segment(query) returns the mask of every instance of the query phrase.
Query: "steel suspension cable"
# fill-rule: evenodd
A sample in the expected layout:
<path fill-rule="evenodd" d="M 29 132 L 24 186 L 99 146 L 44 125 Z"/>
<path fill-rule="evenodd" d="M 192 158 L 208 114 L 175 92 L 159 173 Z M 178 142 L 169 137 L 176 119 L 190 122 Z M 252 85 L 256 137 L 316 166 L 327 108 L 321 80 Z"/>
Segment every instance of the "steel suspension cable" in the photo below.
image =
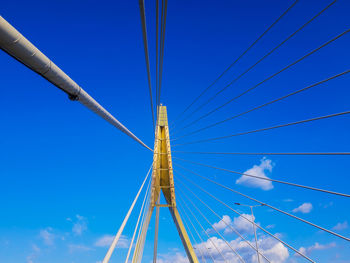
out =
<path fill-rule="evenodd" d="M 140 222 L 141 217 L 143 213 L 144 206 L 145 206 L 148 194 L 150 187 L 151 180 L 149 180 L 148 185 L 146 189 L 145 195 L 141 206 L 139 214 L 135 227 L 130 244 L 127 254 L 126 258 L 125 263 L 128 263 L 130 254 L 131 252 L 132 246 L 133 248 L 134 239 L 136 235 L 137 230 Z"/>
<path fill-rule="evenodd" d="M 318 13 L 314 16 L 308 21 L 290 35 L 280 43 L 261 58 L 255 63 L 247 69 L 236 78 L 223 88 L 221 89 L 195 110 L 189 115 L 191 116 L 214 99 L 221 93 L 246 74 L 256 66 L 280 47 L 295 35 L 309 24 L 323 13 L 334 4 L 338 0 L 334 0 Z M 203 116 L 198 119 L 200 119 L 204 118 Z M 188 124 L 187 126 L 184 127 L 188 127 Z M 197 122 L 198 118 L 196 121 Z"/>
<path fill-rule="evenodd" d="M 212 83 L 206 88 L 186 107 L 184 111 L 182 111 L 179 115 L 174 121 L 173 123 L 180 119 L 182 115 L 188 111 L 194 103 L 195 103 L 213 86 L 234 66 L 237 62 L 241 60 L 242 57 L 262 39 L 264 35 L 265 35 L 283 18 L 296 4 L 299 0 L 295 0 L 275 21 L 252 43 L 249 47 L 234 60 L 234 62 L 229 65 Z M 185 119 L 181 120 L 184 121 Z M 175 126 L 172 127 L 175 128 Z"/>
<path fill-rule="evenodd" d="M 207 250 L 207 254 L 211 257 L 212 261 L 215 263 L 215 261 L 208 248 L 205 244 L 204 240 L 202 238 L 194 225 L 192 221 L 188 215 L 185 209 L 183 208 L 182 210 L 185 216 L 189 221 L 196 233 L 203 245 L 206 249 Z"/>
<path fill-rule="evenodd" d="M 229 224 L 222 218 L 221 218 L 219 214 L 218 214 L 207 204 L 200 198 L 185 184 L 180 180 L 179 182 L 189 191 L 205 206 L 221 221 L 241 238 L 247 244 L 260 255 L 268 262 L 270 263 L 270 260 L 267 258 L 255 247 L 246 239 L 234 228 Z"/>
<path fill-rule="evenodd" d="M 237 256 L 241 262 L 245 262 L 241 256 L 239 254 L 230 244 L 224 237 L 208 219 L 200 210 L 191 200 L 181 189 L 179 189 L 180 191 L 186 199 L 188 201 L 192 204 L 192 205 L 204 219 L 211 227 L 222 239 L 231 250 Z"/>
<path fill-rule="evenodd" d="M 345 31 L 331 39 L 315 49 L 309 52 L 295 61 L 282 68 L 282 69 L 271 75 L 250 88 L 244 91 L 238 95 L 230 99 L 224 103 L 210 111 L 196 119 L 187 125 L 181 128 L 177 133 L 181 132 L 180 131 L 193 125 L 199 121 L 207 117 L 238 99 L 243 96 L 259 87 L 260 86 L 278 75 L 283 72 L 295 65 L 327 46 L 345 35 L 350 32 L 350 29 L 345 30 Z"/>
<path fill-rule="evenodd" d="M 158 75 L 159 73 L 159 53 L 158 49 L 159 41 L 159 0 L 156 0 L 156 37 L 156 106 L 157 120 L 158 118 L 158 97 L 159 79 Z"/>
<path fill-rule="evenodd" d="M 236 118 L 252 112 L 256 110 L 260 109 L 264 107 L 280 101 L 292 96 L 300 93 L 307 90 L 325 83 L 329 81 L 345 75 L 349 73 L 350 73 L 350 69 L 345 71 L 327 78 L 321 81 L 315 83 L 303 88 L 273 100 L 258 106 L 251 109 L 235 115 L 215 123 L 196 130 L 192 132 L 186 134 L 174 139 L 175 140 L 193 135 L 197 133 L 208 129 L 224 123 L 228 121 L 232 120 Z"/>
<path fill-rule="evenodd" d="M 338 113 L 337 113 L 321 116 L 303 120 L 289 123 L 272 126 L 265 128 L 264 128 L 242 132 L 234 134 L 206 139 L 190 142 L 183 143 L 181 144 L 176 144 L 172 146 L 174 147 L 184 145 L 200 143 L 205 142 L 220 140 L 238 136 L 240 136 L 255 133 L 274 129 L 279 128 L 296 125 L 309 122 L 325 119 L 331 118 L 339 116 L 346 115 L 350 113 L 350 111 L 346 111 Z"/>
<path fill-rule="evenodd" d="M 268 207 L 274 210 L 289 216 L 300 221 L 319 229 L 323 231 L 338 237 L 347 241 L 350 241 L 350 238 L 348 238 L 332 231 L 315 224 L 306 220 L 291 214 L 275 207 L 264 202 L 262 202 L 254 198 L 239 192 L 221 184 L 214 181 L 210 179 L 192 171 L 191 173 L 196 175 L 204 179 L 224 188 L 230 191 L 245 197 L 260 204 Z M 195 184 L 193 181 L 182 175 L 186 180 L 191 181 L 191 183 Z"/>
<path fill-rule="evenodd" d="M 186 202 L 180 197 L 179 198 L 186 207 L 187 209 L 191 214 L 196 221 L 199 225 L 204 233 L 205 233 L 208 238 L 208 239 L 213 246 L 218 252 L 222 258 L 223 258 L 226 263 L 227 261 L 221 250 L 219 249 L 211 239 L 211 238 L 207 232 L 199 221 L 195 214 L 192 211 L 188 206 Z"/>
<path fill-rule="evenodd" d="M 197 248 L 202 258 L 203 262 L 207 262 L 206 261 L 204 257 L 204 255 L 198 245 L 198 243 L 194 237 L 194 236 L 191 229 L 190 229 L 188 224 L 187 224 L 186 220 L 183 220 L 184 224 L 186 228 L 190 234 L 195 245 L 194 247 L 196 250 Z"/>
<path fill-rule="evenodd" d="M 152 168 L 153 162 L 152 164 L 136 196 L 124 219 L 121 226 L 120 227 L 107 252 L 106 255 L 103 260 L 102 263 L 108 263 L 111 256 L 115 248 L 124 229 L 126 224 L 135 205 L 141 192 L 148 177 Z"/>
<path fill-rule="evenodd" d="M 157 103 L 156 101 L 157 107 L 157 111 L 158 109 L 160 98 L 159 98 L 160 80 L 160 62 L 161 58 L 162 40 L 162 33 L 164 10 L 163 8 L 164 4 L 164 0 L 162 0 L 160 7 L 160 30 L 158 26 L 158 35 L 159 39 L 158 44 L 159 42 L 158 60 L 158 82 L 157 99 Z M 159 119 L 159 115 L 157 115 L 157 120 Z M 159 111 L 156 112 L 159 114 Z M 159 1 L 158 3 L 159 6 Z"/>
<path fill-rule="evenodd" d="M 148 43 L 147 34 L 146 19 L 144 3 L 144 0 L 139 0 L 139 4 L 141 20 L 143 37 L 144 49 L 146 64 L 147 73 L 148 83 L 150 98 L 150 103 L 152 115 L 153 126 L 153 130 L 155 130 L 155 122 L 154 109 L 153 102 L 152 87 L 151 82 L 150 63 L 149 58 Z"/>
<path fill-rule="evenodd" d="M 147 199 L 146 206 L 144 208 L 143 212 L 140 226 L 138 232 L 137 238 L 136 240 L 138 241 L 140 237 L 141 239 L 143 238 L 142 233 L 142 228 L 144 223 L 145 217 L 146 214 L 149 208 L 150 203 L 149 198 L 150 191 L 149 190 L 147 196 L 146 201 Z M 133 254 L 133 259 L 136 258 L 137 258 L 137 261 L 135 262 L 139 261 L 138 259 L 139 253 L 140 255 L 140 250 L 138 246 L 138 242 L 136 242 L 136 245 Z"/>
<path fill-rule="evenodd" d="M 340 193 L 323 189 L 312 187 L 294 183 L 279 180 L 273 179 L 267 177 L 263 177 L 250 174 L 243 173 L 230 170 L 209 165 L 204 164 L 183 159 L 177 158 L 178 157 L 173 157 L 173 158 L 194 164 L 206 167 L 223 171 L 231 173 L 240 175 L 254 178 L 262 180 L 274 182 L 284 184 L 301 188 L 311 190 L 317 191 L 321 192 L 340 196 L 345 197 L 350 197 L 350 195 L 348 194 Z M 188 169 L 178 164 L 175 164 L 184 169 Z"/>
<path fill-rule="evenodd" d="M 138 232 L 136 245 L 133 254 L 133 259 L 132 257 L 133 263 L 135 258 L 135 262 L 139 262 L 141 259 L 138 257 L 143 254 L 144 242 L 145 237 L 142 232 L 144 224 L 145 224 L 145 220 L 147 220 L 147 218 L 146 216 L 150 208 L 150 192 L 152 191 L 148 191 L 147 199 L 146 197 L 147 202 L 142 215 L 141 224 L 139 229 Z M 140 240 L 141 240 L 141 242 L 137 242 Z M 152 162 L 152 166 L 153 168 L 153 164 Z"/>
<path fill-rule="evenodd" d="M 136 240 L 140 239 L 139 238 L 142 226 L 145 216 L 146 213 L 148 209 L 149 205 L 149 191 L 148 191 L 146 199 L 147 200 L 146 205 L 143 210 L 141 221 L 141 223 L 140 227 L 138 231 L 138 235 Z"/>
<path fill-rule="evenodd" d="M 167 8 L 168 1 L 166 0 L 162 0 L 162 15 L 161 30 L 160 49 L 160 53 L 159 60 L 160 58 L 159 67 L 159 76 L 158 101 L 158 106 L 160 103 L 161 92 L 162 84 L 162 79 L 163 67 L 164 53 L 165 33 L 166 24 Z"/>
<path fill-rule="evenodd" d="M 273 152 L 275 153 L 269 152 L 201 152 L 175 151 L 171 151 L 174 153 L 196 154 L 201 154 L 220 155 L 300 155 L 305 156 L 309 155 L 311 156 L 320 155 L 328 156 L 337 155 L 350 155 L 350 152 Z"/>
<path fill-rule="evenodd" d="M 74 81 L 53 62 L 2 17 L 0 15 L 0 49 L 2 50 L 33 71 L 67 94 L 70 100 L 74 101 L 78 101 L 90 110 L 133 139 L 146 148 L 152 151 L 153 150 L 137 137 L 130 131 L 110 113 Z"/>
<path fill-rule="evenodd" d="M 304 258 L 311 262 L 315 263 L 315 261 L 314 261 L 296 249 L 284 241 L 283 241 L 275 235 L 274 235 L 267 230 L 262 227 L 254 222 L 225 203 L 201 187 L 200 186 L 179 173 L 178 174 L 205 193 L 207 194 L 214 199 L 225 206 L 238 215 L 249 222 L 257 227 L 272 237 L 288 247 L 289 248 Z"/>

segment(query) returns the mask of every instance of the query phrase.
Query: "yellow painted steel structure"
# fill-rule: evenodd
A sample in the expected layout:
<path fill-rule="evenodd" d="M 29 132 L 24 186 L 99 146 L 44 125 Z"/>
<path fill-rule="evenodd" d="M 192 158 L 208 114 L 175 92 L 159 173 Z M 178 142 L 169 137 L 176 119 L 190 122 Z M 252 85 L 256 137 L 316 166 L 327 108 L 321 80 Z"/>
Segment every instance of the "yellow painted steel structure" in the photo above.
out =
<path fill-rule="evenodd" d="M 172 163 L 170 141 L 166 106 L 161 105 L 158 109 L 158 120 L 155 135 L 154 153 L 153 162 L 152 180 L 150 200 L 150 206 L 147 212 L 142 228 L 140 237 L 137 241 L 132 262 L 137 263 L 141 261 L 146 236 L 152 213 L 155 207 L 168 207 L 181 239 L 190 263 L 199 263 L 189 238 L 176 205 L 175 190 L 173 175 L 173 168 Z M 167 204 L 159 204 L 158 202 L 161 191 L 162 192 Z"/>

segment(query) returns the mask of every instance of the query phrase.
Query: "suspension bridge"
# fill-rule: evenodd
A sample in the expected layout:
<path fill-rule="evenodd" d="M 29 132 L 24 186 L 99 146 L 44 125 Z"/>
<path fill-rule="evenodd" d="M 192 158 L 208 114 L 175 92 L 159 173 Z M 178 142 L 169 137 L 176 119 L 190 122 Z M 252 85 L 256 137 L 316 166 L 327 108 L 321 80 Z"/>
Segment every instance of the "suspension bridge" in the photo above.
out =
<path fill-rule="evenodd" d="M 157 262 L 159 231 L 166 231 L 159 227 L 160 209 L 168 209 L 171 213 L 169 219 L 174 223 L 189 262 L 280 262 L 270 257 L 265 244 L 262 250 L 258 241 L 257 232 L 263 233 L 305 262 L 316 262 L 306 251 L 301 249 L 293 242 L 286 242 L 283 236 L 276 234 L 267 226 L 257 223 L 254 216 L 254 208 L 260 206 L 330 236 L 335 240 L 341 240 L 349 245 L 350 238 L 331 228 L 325 226 L 317 221 L 311 221 L 279 207 L 274 200 L 262 200 L 238 190 L 228 183 L 223 183 L 211 175 L 215 170 L 229 175 L 282 185 L 300 191 L 309 191 L 310 195 L 317 192 L 333 198 L 350 198 L 350 192 L 341 192 L 336 189 L 328 189 L 327 185 L 307 185 L 302 182 L 269 177 L 253 173 L 232 170 L 206 161 L 213 156 L 300 156 L 305 159 L 314 156 L 334 157 L 349 156 L 350 152 L 319 152 L 315 151 L 305 152 L 217 152 L 196 150 L 195 145 L 228 140 L 232 138 L 296 126 L 343 117 L 343 121 L 348 121 L 349 109 L 259 128 L 247 129 L 233 133 L 222 130 L 221 134 L 201 139 L 195 138 L 198 134 L 267 107 L 344 77 L 350 73 L 350 69 L 345 69 L 266 102 L 230 116 L 220 117 L 213 122 L 203 126 L 199 123 L 210 116 L 257 89 L 263 88 L 264 84 L 300 64 L 329 46 L 337 45 L 337 41 L 349 35 L 350 28 L 339 32 L 335 31 L 327 40 L 307 51 L 301 56 L 234 96 L 227 96 L 224 102 L 203 113 L 212 102 L 228 89 L 258 66 L 311 24 L 315 22 L 337 4 L 337 0 L 330 1 L 321 10 L 317 10 L 302 24 L 294 29 L 284 38 L 220 89 L 213 90 L 219 81 L 265 39 L 270 31 L 291 12 L 298 7 L 300 0 L 291 1 L 290 5 L 279 13 L 271 24 L 244 50 L 232 62 L 227 68 L 184 107 L 176 118 L 172 120 L 168 118 L 166 105 L 162 105 L 163 74 L 168 4 L 167 0 L 155 0 L 155 23 L 156 27 L 155 54 L 155 74 L 152 74 L 149 39 L 144 0 L 139 0 L 139 8 L 149 96 L 148 100 L 154 133 L 154 146 L 148 145 L 137 135 L 132 132 L 88 93 L 29 40 L 31 36 L 25 36 L 11 24 L 0 16 L 0 49 L 65 93 L 71 101 L 80 103 L 132 139 L 153 156 L 153 160 L 111 244 L 105 255 L 100 257 L 102 263 L 112 262 L 111 258 L 114 253 L 118 253 L 118 243 L 130 218 L 133 214 L 137 219 L 125 259 L 125 263 L 131 262 L 137 263 L 142 261 L 146 241 L 151 220 L 154 216 L 155 223 L 153 251 L 153 263 Z M 217 206 L 221 206 L 231 214 L 249 223 L 253 229 L 254 239 L 250 240 L 216 209 L 209 202 L 215 202 Z M 222 230 L 222 225 L 237 237 L 239 244 L 249 252 L 244 252 L 226 238 Z M 231 200 L 223 200 L 211 191 L 210 187 L 215 188 L 233 195 Z M 187 156 L 204 156 L 203 162 L 187 158 Z M 250 215 L 241 212 L 238 207 L 250 207 Z M 237 196 L 246 200 L 249 205 L 235 201 Z M 191 145 L 190 151 L 180 150 L 183 145 Z M 134 211 L 137 203 L 140 203 L 140 211 Z M 220 224 L 213 222 L 210 218 L 216 218 Z M 218 244 L 217 237 L 223 242 Z"/>

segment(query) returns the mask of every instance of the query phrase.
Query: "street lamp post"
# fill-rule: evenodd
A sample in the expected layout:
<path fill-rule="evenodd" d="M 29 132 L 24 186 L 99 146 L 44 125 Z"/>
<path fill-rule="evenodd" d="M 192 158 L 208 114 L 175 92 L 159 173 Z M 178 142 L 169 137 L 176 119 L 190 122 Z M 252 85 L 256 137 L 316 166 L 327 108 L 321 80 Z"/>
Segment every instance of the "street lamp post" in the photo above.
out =
<path fill-rule="evenodd" d="M 254 232 L 256 248 L 258 263 L 261 263 L 260 260 L 258 244 L 256 230 L 254 219 L 253 207 L 264 206 L 261 204 L 262 205 L 257 205 L 251 206 L 253 205 L 247 205 L 239 203 L 235 203 L 235 205 L 245 206 L 250 207 L 251 210 L 252 222 Z"/>

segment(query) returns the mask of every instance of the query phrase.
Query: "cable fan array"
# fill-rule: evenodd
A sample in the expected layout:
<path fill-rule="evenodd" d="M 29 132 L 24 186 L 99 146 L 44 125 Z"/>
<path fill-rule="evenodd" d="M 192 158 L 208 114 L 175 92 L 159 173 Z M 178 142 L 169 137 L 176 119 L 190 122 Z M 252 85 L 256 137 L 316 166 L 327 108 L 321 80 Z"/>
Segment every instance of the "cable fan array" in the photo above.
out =
<path fill-rule="evenodd" d="M 261 206 L 275 213 L 289 218 L 349 243 L 349 238 L 333 230 L 282 209 L 272 201 L 261 200 L 236 189 L 228 184 L 219 182 L 216 173 L 213 177 L 213 170 L 219 171 L 223 174 L 251 178 L 275 183 L 279 185 L 304 191 L 317 192 L 340 198 L 349 198 L 350 194 L 315 186 L 307 185 L 297 182 L 266 177 L 221 167 L 217 165 L 184 158 L 183 155 L 192 156 L 228 156 L 300 156 L 304 158 L 315 156 L 349 156 L 350 152 L 289 152 L 271 152 L 267 151 L 251 152 L 198 151 L 192 145 L 190 150 L 179 150 L 178 147 L 226 140 L 247 135 L 311 123 L 334 118 L 347 117 L 350 110 L 343 111 L 290 122 L 280 123 L 270 126 L 191 141 L 181 141 L 185 138 L 189 138 L 202 132 L 275 104 L 279 103 L 306 91 L 320 89 L 335 80 L 347 77 L 350 69 L 346 69 L 266 102 L 239 113 L 199 127 L 199 124 L 210 116 L 257 89 L 262 89 L 266 83 L 300 64 L 305 60 L 317 55 L 320 51 L 348 36 L 350 29 L 339 32 L 292 62 L 287 64 L 272 74 L 233 97 L 227 96 L 225 102 L 216 106 L 196 118 L 196 114 L 203 111 L 225 92 L 235 86 L 254 69 L 309 25 L 314 22 L 336 4 L 336 0 L 330 2 L 319 11 L 312 15 L 309 19 L 223 87 L 216 90 L 209 98 L 205 99 L 208 94 L 238 62 L 244 59 L 253 48 L 257 47 L 259 43 L 287 14 L 298 7 L 296 0 L 278 16 L 276 20 L 261 34 L 216 78 L 195 97 L 180 113 L 170 125 L 175 149 L 173 159 L 179 210 L 184 217 L 184 223 L 194 246 L 199 262 L 274 262 L 265 247 L 259 248 L 256 229 L 278 244 L 280 244 L 306 261 L 315 262 L 307 253 L 277 234 L 272 233 L 267 227 L 255 222 L 254 216 L 249 216 L 232 207 L 232 200 L 236 200 L 237 196 L 257 205 L 250 206 Z M 156 107 L 160 104 L 164 47 L 164 42 L 167 2 L 162 0 L 161 17 L 161 25 L 159 30 L 159 1 L 156 2 Z M 255 232 L 255 239 L 252 240 L 233 226 L 232 222 L 226 220 L 222 213 L 224 209 L 251 224 Z M 223 225 L 238 237 L 233 241 L 227 240 L 222 230 Z M 212 192 L 227 192 L 225 196 L 233 196 L 226 202 Z M 146 214 L 147 208 L 142 204 L 139 216 Z M 222 227 L 218 229 L 218 223 L 210 220 L 211 215 L 218 220 Z M 248 252 L 242 253 L 240 247 L 244 247 Z M 201 171 L 196 170 L 193 166 L 202 167 Z M 210 205 L 210 202 L 215 202 L 215 207 Z M 144 196 L 148 199 L 148 190 Z M 139 223 L 133 232 L 136 233 Z M 155 254 L 153 262 L 157 262 Z M 141 0 L 140 6 L 144 4 Z M 144 240 L 145 236 L 140 237 Z"/>
<path fill-rule="evenodd" d="M 335 45 L 349 35 L 350 29 L 337 32 L 290 63 L 286 63 L 278 70 L 233 96 L 227 95 L 222 103 L 209 107 L 230 89 L 239 85 L 240 81 L 292 39 L 326 13 L 336 4 L 337 0 L 330 1 L 319 11 L 310 16 L 304 23 L 275 45 L 221 88 L 215 89 L 222 80 L 255 48 L 287 15 L 298 7 L 299 0 L 295 0 L 251 43 L 230 64 L 183 109 L 170 125 L 175 149 L 173 160 L 176 183 L 177 205 L 184 218 L 184 224 L 194 247 L 199 262 L 275 262 L 266 248 L 267 240 L 293 253 L 303 260 L 315 262 L 305 251 L 297 248 L 296 242 L 286 241 L 285 237 L 273 232 L 269 227 L 256 222 L 253 213 L 253 207 L 260 206 L 271 212 L 271 216 L 282 216 L 343 241 L 349 242 L 350 238 L 331 228 L 296 215 L 280 207 L 275 200 L 264 200 L 238 190 L 229 183 L 234 176 L 273 183 L 281 187 L 324 194 L 334 198 L 349 198 L 350 194 L 330 189 L 326 186 L 309 185 L 292 180 L 278 179 L 221 167 L 220 165 L 188 159 L 184 156 L 210 157 L 265 156 L 300 156 L 304 158 L 324 156 L 329 157 L 350 157 L 350 152 L 340 151 L 336 152 L 322 151 L 291 152 L 254 151 L 246 152 L 238 151 L 204 150 L 196 149 L 194 145 L 204 145 L 210 141 L 215 148 L 218 142 L 260 133 L 266 133 L 278 129 L 309 124 L 336 118 L 343 120 L 349 117 L 350 109 L 272 125 L 217 135 L 206 138 L 186 141 L 182 140 L 256 112 L 280 103 L 310 90 L 316 91 L 337 80 L 349 77 L 350 69 L 343 70 L 303 86 L 283 95 L 235 114 L 207 124 L 200 124 L 209 117 L 257 90 L 263 89 L 265 84 L 279 76 L 285 74 L 307 60 L 318 55 L 320 51 Z M 152 150 L 91 97 L 50 60 L 0 16 L 0 47 L 7 53 L 67 93 L 72 100 L 77 100 L 146 148 Z M 168 4 L 167 0 L 155 0 L 155 85 L 152 84 L 152 71 L 146 21 L 145 0 L 139 0 L 139 7 L 150 105 L 154 132 L 159 126 L 159 109 L 162 94 L 166 28 Z M 147 230 L 141 229 L 145 222 L 149 223 L 151 216 L 149 212 L 153 179 L 151 175 L 155 159 L 152 163 L 127 213 L 102 262 L 108 263 L 128 222 L 140 196 L 144 192 L 143 198 L 126 255 L 125 263 L 132 257 L 132 263 L 138 263 L 142 261 Z M 250 224 L 254 232 L 254 240 L 233 225 L 230 218 L 224 215 L 223 210 Z M 157 253 L 160 203 L 159 198 L 156 209 L 154 251 L 153 262 L 157 262 Z M 248 200 L 252 215 L 248 215 L 233 207 L 244 205 L 234 201 L 238 198 Z M 222 183 L 213 171 L 220 171 L 227 183 Z M 223 229 L 236 236 L 235 240 L 228 240 Z M 178 150 L 178 147 L 190 145 L 190 150 Z M 228 201 L 218 196 L 223 193 L 227 196 Z M 167 136 L 163 141 L 169 141 L 168 129 Z M 170 147 L 167 159 L 171 158 Z M 213 223 L 212 218 L 219 221 Z"/>

